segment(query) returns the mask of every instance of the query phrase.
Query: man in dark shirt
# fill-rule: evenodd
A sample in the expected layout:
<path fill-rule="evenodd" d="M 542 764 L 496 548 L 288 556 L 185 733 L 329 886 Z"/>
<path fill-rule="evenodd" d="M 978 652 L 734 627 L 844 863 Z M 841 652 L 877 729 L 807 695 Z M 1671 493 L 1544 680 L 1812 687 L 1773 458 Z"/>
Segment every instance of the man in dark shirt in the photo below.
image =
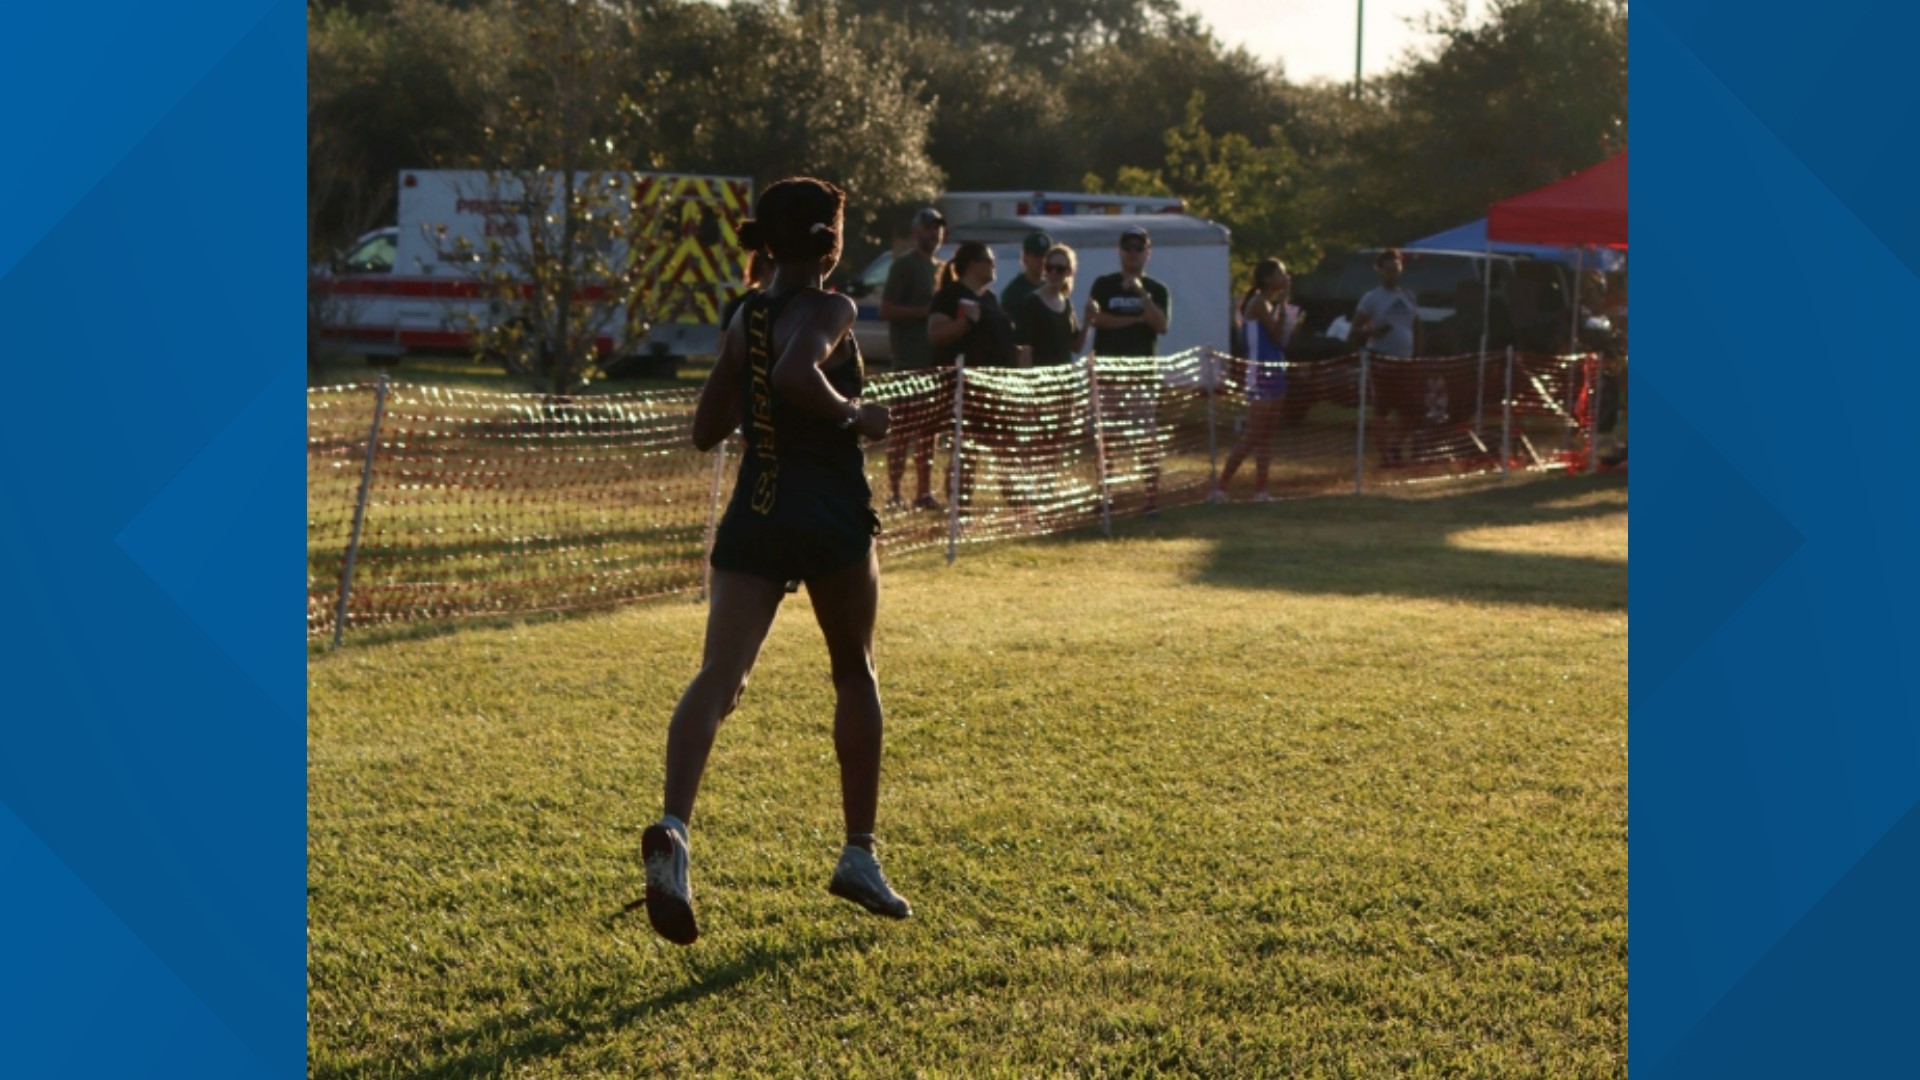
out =
<path fill-rule="evenodd" d="M 1044 282 L 1043 264 L 1047 253 L 1053 246 L 1052 238 L 1046 232 L 1032 232 L 1023 239 L 1021 250 L 1022 273 L 1014 276 L 1013 280 L 999 293 L 1000 307 L 1017 323 L 1027 297 L 1031 296 Z"/>
<path fill-rule="evenodd" d="M 912 228 L 913 247 L 893 259 L 879 305 L 879 316 L 888 322 L 893 371 L 924 369 L 934 364 L 927 328 L 938 265 L 935 256 L 944 238 L 946 224 L 940 211 L 930 206 L 915 213 Z M 931 491 L 931 472 L 934 443 L 941 410 L 936 403 L 924 408 L 902 408 L 895 413 L 888 448 L 889 510 L 903 507 L 901 488 L 908 456 L 914 457 L 917 484 L 916 509 L 938 509 Z"/>
<path fill-rule="evenodd" d="M 1151 250 L 1147 229 L 1133 225 L 1122 234 L 1119 251 L 1120 271 L 1096 278 L 1090 289 L 1089 321 L 1094 329 L 1093 350 L 1098 357 L 1143 357 L 1157 355 L 1158 338 L 1169 330 L 1171 310 L 1170 293 L 1164 284 L 1144 274 Z"/>
<path fill-rule="evenodd" d="M 1157 356 L 1159 336 L 1168 332 L 1172 302 L 1166 285 L 1144 274 L 1151 250 L 1150 236 L 1144 227 L 1132 226 L 1123 231 L 1119 245 L 1120 271 L 1094 279 L 1086 312 L 1094 333 L 1092 351 L 1096 358 L 1136 358 Z M 1158 514 L 1157 494 L 1161 469 L 1159 439 L 1150 436 L 1157 423 L 1159 379 L 1149 388 L 1136 388 L 1129 393 L 1102 387 L 1103 424 L 1112 423 L 1130 429 L 1145 481 L 1145 511 L 1150 517 Z"/>

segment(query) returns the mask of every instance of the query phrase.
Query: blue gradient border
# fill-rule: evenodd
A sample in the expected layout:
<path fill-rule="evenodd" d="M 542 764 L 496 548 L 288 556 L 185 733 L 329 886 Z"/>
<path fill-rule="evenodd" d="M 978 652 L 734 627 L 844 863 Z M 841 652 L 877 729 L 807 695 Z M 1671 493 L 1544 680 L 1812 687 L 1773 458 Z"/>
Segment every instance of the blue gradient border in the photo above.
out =
<path fill-rule="evenodd" d="M 0 170 L 0 352 L 13 378 L 12 407 L 0 429 L 0 611 L 6 611 L 0 745 L 0 1071 L 10 1075 L 301 1076 L 304 1064 L 304 642 L 302 425 L 304 7 L 290 2 L 156 6 L 113 3 L 18 6 L 0 43 L 0 139 L 14 168 Z M 1632 1065 L 1644 1077 L 1906 1075 L 1914 1065 L 1903 1022 L 1914 1016 L 1920 840 L 1920 725 L 1904 673 L 1914 651 L 1916 525 L 1907 409 L 1920 376 L 1906 329 L 1920 305 L 1920 220 L 1904 187 L 1918 92 L 1908 73 L 1920 9 L 1847 0 L 1822 6 L 1643 1 L 1633 23 L 1636 147 L 1638 491 L 1644 535 L 1634 574 Z"/>
<path fill-rule="evenodd" d="M 1910 59 L 1920 8 L 1852 0 L 1818 6 L 1694 1 L 1641 3 L 1631 25 L 1635 110 L 1634 283 L 1641 298 L 1634 361 L 1640 544 L 1633 568 L 1631 1067 L 1637 1077 L 1914 1076 L 1911 1036 L 1920 956 L 1920 726 L 1908 677 L 1916 636 L 1913 403 L 1919 400 L 1920 231 L 1906 166 L 1919 96 Z"/>
<path fill-rule="evenodd" d="M 0 1075 L 294 1077 L 305 1074 L 304 489 L 304 5 L 226 0 L 176 5 L 110 3 L 12 5 L 0 56 L 0 350 L 11 385 L 0 441 L 0 608 L 6 614 L 0 722 Z"/>

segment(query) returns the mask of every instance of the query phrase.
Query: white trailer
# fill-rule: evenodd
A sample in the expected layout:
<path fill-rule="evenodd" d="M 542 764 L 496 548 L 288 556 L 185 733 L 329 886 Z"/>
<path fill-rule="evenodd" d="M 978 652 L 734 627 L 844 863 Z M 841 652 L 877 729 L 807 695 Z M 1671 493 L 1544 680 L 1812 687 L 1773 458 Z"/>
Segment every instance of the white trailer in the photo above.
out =
<path fill-rule="evenodd" d="M 934 201 L 952 227 L 988 219 L 1041 216 L 1056 217 L 1091 215 L 1185 214 L 1185 200 L 1170 196 L 1145 196 L 1043 191 L 993 191 L 947 192 Z"/>

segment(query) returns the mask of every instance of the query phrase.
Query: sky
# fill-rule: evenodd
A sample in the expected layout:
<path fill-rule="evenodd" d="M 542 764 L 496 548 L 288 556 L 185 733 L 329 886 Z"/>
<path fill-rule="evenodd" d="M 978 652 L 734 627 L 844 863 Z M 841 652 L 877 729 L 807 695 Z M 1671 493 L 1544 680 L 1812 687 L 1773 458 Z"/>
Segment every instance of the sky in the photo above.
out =
<path fill-rule="evenodd" d="M 1356 0 L 1180 0 L 1184 8 L 1200 16 L 1228 46 L 1242 45 L 1261 59 L 1283 61 L 1288 78 L 1300 82 L 1322 77 L 1341 82 L 1351 82 L 1354 68 Z M 1384 71 L 1410 47 L 1433 40 L 1408 28 L 1406 18 L 1444 11 L 1444 0 L 1364 0 L 1363 73 L 1370 77 Z M 1468 0 L 1469 16 L 1477 19 L 1484 10 L 1486 0 Z"/>

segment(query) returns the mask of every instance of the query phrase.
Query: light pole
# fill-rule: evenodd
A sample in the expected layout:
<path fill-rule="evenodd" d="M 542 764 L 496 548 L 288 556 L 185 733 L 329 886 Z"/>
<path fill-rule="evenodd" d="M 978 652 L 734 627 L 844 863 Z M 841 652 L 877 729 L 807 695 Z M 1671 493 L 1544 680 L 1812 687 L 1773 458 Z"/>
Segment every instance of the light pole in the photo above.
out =
<path fill-rule="evenodd" d="M 1361 97 L 1362 48 L 1364 27 L 1364 0 L 1357 0 L 1355 66 L 1353 88 L 1353 96 L 1356 101 Z"/>

